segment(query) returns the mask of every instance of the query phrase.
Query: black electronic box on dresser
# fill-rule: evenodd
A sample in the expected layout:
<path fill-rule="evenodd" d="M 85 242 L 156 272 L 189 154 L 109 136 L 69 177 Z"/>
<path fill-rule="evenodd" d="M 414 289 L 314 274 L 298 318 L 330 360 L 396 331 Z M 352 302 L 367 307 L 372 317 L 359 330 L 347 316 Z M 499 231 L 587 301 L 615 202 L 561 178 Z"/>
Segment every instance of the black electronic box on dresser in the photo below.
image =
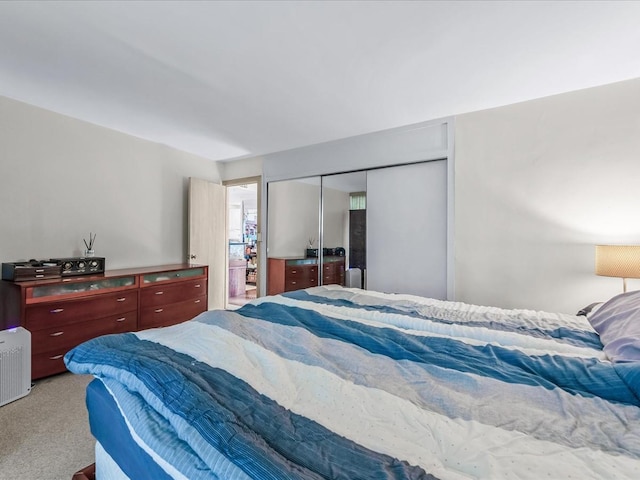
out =
<path fill-rule="evenodd" d="M 208 309 L 207 289 L 208 267 L 204 265 L 188 264 L 173 264 L 159 266 L 105 271 L 101 273 L 72 276 L 59 275 L 55 278 L 41 278 L 26 280 L 1 280 L 0 285 L 0 331 L 21 326 L 31 332 L 31 348 L 32 380 L 65 371 L 63 356 L 72 348 L 85 341 L 100 335 L 140 330 L 145 328 L 171 325 L 188 320 Z"/>

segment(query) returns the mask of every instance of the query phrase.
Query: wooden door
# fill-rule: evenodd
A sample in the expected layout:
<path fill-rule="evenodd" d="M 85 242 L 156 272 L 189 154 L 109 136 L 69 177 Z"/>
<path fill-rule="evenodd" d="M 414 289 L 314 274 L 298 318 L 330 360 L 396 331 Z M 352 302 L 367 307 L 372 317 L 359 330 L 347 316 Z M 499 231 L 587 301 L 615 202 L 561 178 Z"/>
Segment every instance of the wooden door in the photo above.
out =
<path fill-rule="evenodd" d="M 204 180 L 196 178 L 190 178 L 189 187 L 189 260 L 194 263 L 205 264 L 209 266 L 208 290 L 208 309 L 214 309 L 225 308 L 227 289 L 227 248 L 226 219 L 226 187 Z"/>

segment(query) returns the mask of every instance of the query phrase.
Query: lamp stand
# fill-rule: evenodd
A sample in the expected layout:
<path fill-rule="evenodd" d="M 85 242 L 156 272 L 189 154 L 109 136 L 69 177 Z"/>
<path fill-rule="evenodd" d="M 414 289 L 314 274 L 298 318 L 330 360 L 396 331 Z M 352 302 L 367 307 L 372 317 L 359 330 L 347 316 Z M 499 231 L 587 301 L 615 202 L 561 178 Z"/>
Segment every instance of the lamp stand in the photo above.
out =
<path fill-rule="evenodd" d="M 623 278 L 623 293 L 626 293 L 627 291 L 627 279 L 625 278 Z"/>

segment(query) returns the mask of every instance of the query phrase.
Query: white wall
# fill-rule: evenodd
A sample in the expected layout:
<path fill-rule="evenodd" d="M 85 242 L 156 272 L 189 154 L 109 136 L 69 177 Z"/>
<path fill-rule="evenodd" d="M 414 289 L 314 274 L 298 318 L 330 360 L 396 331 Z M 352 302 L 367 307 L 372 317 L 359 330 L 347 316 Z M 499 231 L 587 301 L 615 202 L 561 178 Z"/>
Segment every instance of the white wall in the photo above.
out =
<path fill-rule="evenodd" d="M 598 243 L 640 243 L 640 79 L 584 90 L 456 117 L 455 160 L 455 256 L 456 299 L 467 302 L 573 313 L 586 304 L 605 299 L 622 291 L 622 280 L 594 275 L 594 245 Z M 640 289 L 640 280 L 629 280 L 629 289 Z"/>
<path fill-rule="evenodd" d="M 81 255 L 84 249 L 83 238 L 88 238 L 90 232 L 98 233 L 95 244 L 96 255 L 106 257 L 107 269 L 181 262 L 187 257 L 187 196 L 188 178 L 192 176 L 214 181 L 220 181 L 216 163 L 199 157 L 25 104 L 0 96 L 0 239 L 0 261 L 7 262 L 32 258 L 43 259 Z"/>
<path fill-rule="evenodd" d="M 232 180 L 244 178 L 258 177 L 262 175 L 262 158 L 258 157 L 252 157 L 250 158 L 226 162 L 218 162 L 220 176 L 222 181 Z"/>

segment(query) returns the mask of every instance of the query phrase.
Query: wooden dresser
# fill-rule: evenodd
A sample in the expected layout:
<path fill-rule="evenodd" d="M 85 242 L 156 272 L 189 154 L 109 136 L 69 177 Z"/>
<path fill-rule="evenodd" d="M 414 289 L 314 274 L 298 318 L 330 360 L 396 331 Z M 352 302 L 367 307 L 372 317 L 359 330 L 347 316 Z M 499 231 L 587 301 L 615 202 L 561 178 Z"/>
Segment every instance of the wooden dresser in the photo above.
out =
<path fill-rule="evenodd" d="M 268 269 L 267 292 L 270 295 L 312 287 L 318 285 L 318 274 L 319 262 L 317 258 L 284 258 L 270 257 L 268 260 Z M 324 256 L 322 266 L 322 285 L 333 284 L 344 285 L 345 257 L 333 256 Z"/>
<path fill-rule="evenodd" d="M 188 264 L 174 264 L 133 269 L 112 270 L 99 275 L 88 275 L 33 281 L 13 282 L 4 280 L 0 282 L 0 330 L 18 326 L 22 326 L 31 332 L 32 348 L 32 380 L 65 371 L 63 357 L 66 352 L 82 342 L 100 335 L 140 330 L 146 328 L 171 325 L 188 320 L 207 309 L 207 266 Z"/>
<path fill-rule="evenodd" d="M 190 319 L 207 309 L 207 266 L 192 266 L 187 268 L 167 269 L 140 274 L 140 306 L 138 322 L 138 329 L 166 326 L 182 322 Z"/>

